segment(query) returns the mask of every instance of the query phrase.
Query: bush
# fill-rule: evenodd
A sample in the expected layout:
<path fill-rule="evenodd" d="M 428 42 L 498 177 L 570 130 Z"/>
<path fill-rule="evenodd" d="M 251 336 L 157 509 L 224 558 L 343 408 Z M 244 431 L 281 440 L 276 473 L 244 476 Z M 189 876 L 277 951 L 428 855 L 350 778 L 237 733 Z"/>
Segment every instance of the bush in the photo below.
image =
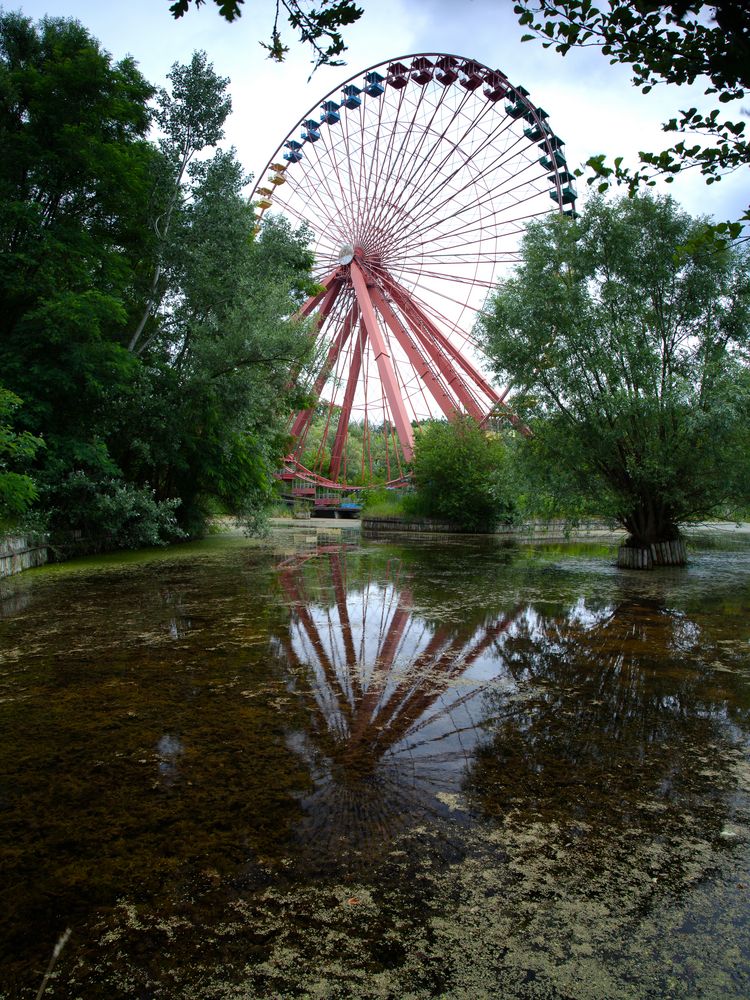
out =
<path fill-rule="evenodd" d="M 457 417 L 449 422 L 438 421 L 422 426 L 415 435 L 415 450 L 412 464 L 417 508 L 424 516 L 447 520 L 467 530 L 491 531 L 500 523 L 512 523 L 517 517 L 517 507 L 510 461 L 505 443 L 499 435 L 484 430 L 471 417 Z"/>
<path fill-rule="evenodd" d="M 374 486 L 359 492 L 359 500 L 362 504 L 362 516 L 378 517 L 377 516 L 407 517 L 414 512 L 415 500 L 414 494 L 405 488 L 394 489 L 383 486 Z"/>
<path fill-rule="evenodd" d="M 151 490 L 137 487 L 115 478 L 100 479 L 92 477 L 81 471 L 71 473 L 58 485 L 47 490 L 43 499 L 49 512 L 49 527 L 53 542 L 67 541 L 72 533 L 80 533 L 88 550 L 94 551 L 162 545 L 184 538 L 186 534 L 178 527 L 175 515 L 180 500 L 156 501 Z"/>

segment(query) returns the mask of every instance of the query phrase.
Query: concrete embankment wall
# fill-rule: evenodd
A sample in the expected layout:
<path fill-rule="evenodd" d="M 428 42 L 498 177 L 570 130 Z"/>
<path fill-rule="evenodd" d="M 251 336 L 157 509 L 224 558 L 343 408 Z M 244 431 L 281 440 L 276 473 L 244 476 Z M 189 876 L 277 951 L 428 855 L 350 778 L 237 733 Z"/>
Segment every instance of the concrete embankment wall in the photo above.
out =
<path fill-rule="evenodd" d="M 611 534 L 611 530 L 605 522 L 592 520 L 573 525 L 563 519 L 549 521 L 531 521 L 515 525 L 500 525 L 490 534 L 506 536 L 510 538 L 536 538 L 553 540 L 583 536 L 589 537 L 593 533 Z M 409 519 L 401 517 L 387 516 L 369 517 L 362 517 L 362 529 L 364 534 L 369 535 L 383 534 L 395 532 L 403 533 L 436 534 L 448 533 L 457 534 L 466 534 L 465 530 L 451 523 L 425 519 Z"/>
<path fill-rule="evenodd" d="M 38 536 L 16 535 L 0 535 L 0 578 L 10 576 L 21 572 L 27 569 L 45 564 L 48 560 L 48 548 L 45 538 Z"/>

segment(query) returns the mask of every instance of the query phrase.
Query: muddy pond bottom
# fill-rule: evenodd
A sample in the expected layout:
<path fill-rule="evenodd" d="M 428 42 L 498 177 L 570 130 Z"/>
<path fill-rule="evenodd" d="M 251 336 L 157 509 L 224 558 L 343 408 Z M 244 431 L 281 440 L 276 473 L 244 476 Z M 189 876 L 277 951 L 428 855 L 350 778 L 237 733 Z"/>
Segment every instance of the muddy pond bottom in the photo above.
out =
<path fill-rule="evenodd" d="M 47 567 L 3 583 L 0 597 L 0 999 L 36 998 L 56 942 L 70 929 L 43 996 L 67 998 L 396 1000 L 747 998 L 750 990 L 750 546 L 737 542 L 692 547 L 690 567 L 643 574 L 616 570 L 607 545 L 507 545 L 491 539 L 361 543 L 355 534 L 285 531 L 259 543 L 232 536 L 155 553 Z"/>

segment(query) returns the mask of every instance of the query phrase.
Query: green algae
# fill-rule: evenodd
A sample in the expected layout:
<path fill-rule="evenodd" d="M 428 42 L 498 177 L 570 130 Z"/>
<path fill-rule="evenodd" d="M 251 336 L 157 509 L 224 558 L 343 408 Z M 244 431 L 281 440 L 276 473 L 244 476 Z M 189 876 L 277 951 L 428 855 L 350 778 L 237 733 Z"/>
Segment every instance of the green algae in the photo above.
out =
<path fill-rule="evenodd" d="M 750 886 L 748 727 L 750 646 L 750 553 L 697 552 L 691 570 L 622 578 L 597 546 L 355 545 L 305 535 L 301 546 L 288 535 L 260 546 L 235 539 L 122 562 L 112 558 L 18 581 L 1 632 L 0 731 L 4 927 L 0 997 L 32 997 L 52 946 L 65 925 L 74 929 L 46 994 L 51 997 L 246 998 L 556 998 L 743 997 L 750 993 L 747 905 Z"/>

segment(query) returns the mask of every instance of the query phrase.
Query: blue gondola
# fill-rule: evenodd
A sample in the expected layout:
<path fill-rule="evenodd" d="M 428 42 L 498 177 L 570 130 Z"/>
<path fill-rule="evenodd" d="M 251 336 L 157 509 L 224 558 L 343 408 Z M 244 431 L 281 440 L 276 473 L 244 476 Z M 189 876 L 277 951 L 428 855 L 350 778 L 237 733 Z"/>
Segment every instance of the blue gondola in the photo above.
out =
<path fill-rule="evenodd" d="M 538 161 L 545 171 L 552 171 L 555 166 L 560 167 L 566 167 L 566 160 L 564 155 L 560 149 L 554 149 L 551 159 L 548 155 L 541 156 Z"/>
<path fill-rule="evenodd" d="M 287 140 L 284 145 L 290 150 L 290 152 L 283 154 L 283 158 L 289 162 L 294 163 L 298 162 L 303 158 L 303 154 L 301 152 L 302 144 L 296 140 Z"/>
<path fill-rule="evenodd" d="M 543 138 L 544 135 L 548 132 L 549 128 L 545 123 L 539 124 L 535 123 L 534 125 L 524 129 L 524 134 L 527 139 L 535 142 Z"/>
<path fill-rule="evenodd" d="M 526 112 L 523 116 L 526 121 L 533 125 L 535 124 L 537 117 L 545 121 L 549 116 L 545 110 L 541 108 L 537 108 L 535 111 L 527 107 Z"/>
<path fill-rule="evenodd" d="M 556 186 L 549 192 L 551 199 L 561 204 L 571 204 L 575 202 L 577 195 L 574 175 L 566 170 L 558 172 L 557 178 L 561 186 L 561 190 L 559 193 Z M 553 177 L 549 179 L 554 182 L 555 178 Z"/>
<path fill-rule="evenodd" d="M 552 151 L 561 150 L 561 147 L 565 145 L 564 141 L 551 132 L 546 136 L 544 141 L 539 143 L 539 148 L 542 149 L 546 154 L 550 148 Z"/>
<path fill-rule="evenodd" d="M 522 117 L 526 117 L 529 112 L 528 106 L 522 102 L 518 101 L 513 103 L 509 103 L 505 105 L 506 114 L 516 120 Z"/>
<path fill-rule="evenodd" d="M 341 105 L 350 110 L 354 110 L 362 104 L 361 99 L 358 95 L 361 93 L 361 89 L 352 84 L 348 84 L 343 88 L 344 98 Z"/>
<path fill-rule="evenodd" d="M 372 71 L 365 75 L 365 93 L 372 97 L 381 96 L 384 92 L 384 77 L 376 72 Z"/>
<path fill-rule="evenodd" d="M 321 123 L 329 124 L 330 125 L 338 123 L 340 120 L 340 115 L 338 110 L 339 106 L 336 102 L 329 100 L 320 105 L 324 113 L 320 119 Z"/>
<path fill-rule="evenodd" d="M 571 204 L 575 203 L 577 196 L 575 189 L 571 186 L 562 187 L 561 193 L 558 193 L 557 189 L 549 190 L 550 198 L 559 204 Z"/>
<path fill-rule="evenodd" d="M 303 122 L 306 131 L 302 132 L 301 136 L 303 141 L 314 142 L 320 138 L 319 124 L 315 119 L 310 119 Z"/>

